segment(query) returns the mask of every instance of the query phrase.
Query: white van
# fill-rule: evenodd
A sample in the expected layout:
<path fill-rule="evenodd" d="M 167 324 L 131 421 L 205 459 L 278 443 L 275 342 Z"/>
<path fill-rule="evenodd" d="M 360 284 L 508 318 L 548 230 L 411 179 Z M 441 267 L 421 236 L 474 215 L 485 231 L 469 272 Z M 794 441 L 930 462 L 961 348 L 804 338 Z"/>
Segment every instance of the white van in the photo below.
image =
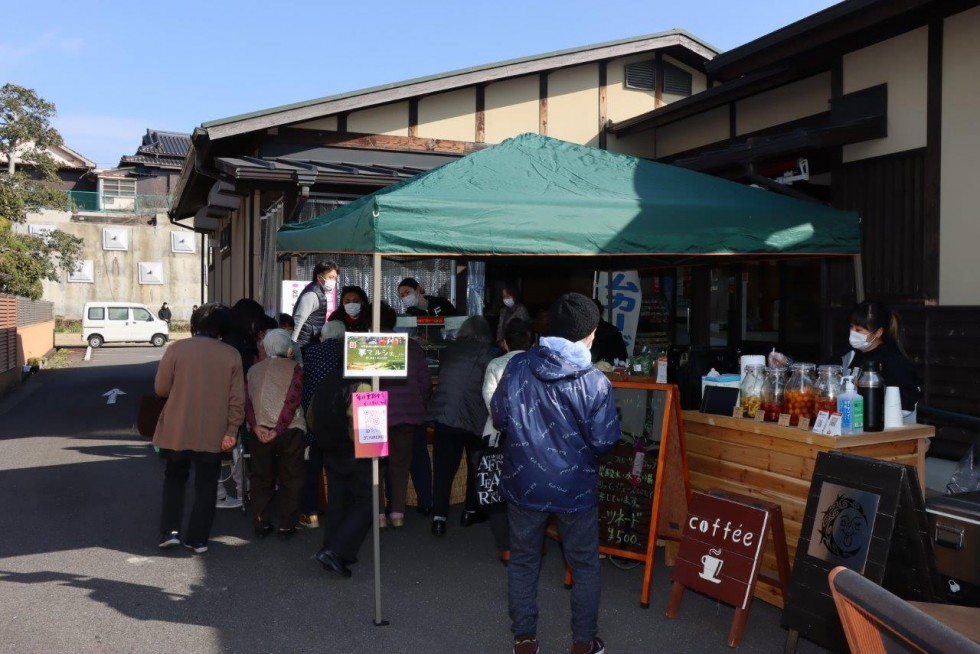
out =
<path fill-rule="evenodd" d="M 124 302 L 90 302 L 85 304 L 82 325 L 82 336 L 92 348 L 99 348 L 103 343 L 124 342 L 147 342 L 157 347 L 163 346 L 169 338 L 169 326 L 143 304 Z"/>

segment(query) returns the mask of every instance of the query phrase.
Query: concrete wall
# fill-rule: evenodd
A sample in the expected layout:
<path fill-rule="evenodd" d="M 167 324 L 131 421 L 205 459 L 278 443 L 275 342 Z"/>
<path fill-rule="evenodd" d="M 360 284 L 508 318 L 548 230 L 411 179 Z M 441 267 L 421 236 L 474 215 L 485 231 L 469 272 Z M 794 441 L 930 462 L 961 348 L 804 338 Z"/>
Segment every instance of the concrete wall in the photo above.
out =
<path fill-rule="evenodd" d="M 28 216 L 28 224 L 48 224 L 84 240 L 80 259 L 93 261 L 94 282 L 68 282 L 66 273 L 57 282 L 43 281 L 43 299 L 54 302 L 54 315 L 81 319 L 84 302 L 102 300 L 118 300 L 144 303 L 156 312 L 165 300 L 170 304 L 175 320 L 189 320 L 191 306 L 200 298 L 200 238 L 191 232 L 171 225 L 164 214 L 157 215 L 157 225 L 148 225 L 146 217 L 126 219 L 116 218 L 111 224 L 100 216 L 86 215 L 83 222 L 66 212 L 47 211 Z M 138 262 L 158 262 L 162 264 L 163 284 L 139 284 Z M 103 250 L 103 232 L 106 228 L 123 231 L 128 241 L 127 250 Z M 193 236 L 194 253 L 172 253 L 172 232 Z"/>
<path fill-rule="evenodd" d="M 418 137 L 423 138 L 435 138 L 465 141 L 474 141 L 476 134 L 476 94 L 473 86 L 457 90 L 425 97 L 418 102 Z"/>
<path fill-rule="evenodd" d="M 402 136 L 408 136 L 408 102 L 406 101 L 354 112 L 349 115 L 347 121 L 347 130 L 352 132 Z"/>
<path fill-rule="evenodd" d="M 830 73 L 826 72 L 745 99 L 736 103 L 736 134 L 741 135 L 829 110 L 829 100 L 831 96 Z"/>
<path fill-rule="evenodd" d="M 598 64 L 588 64 L 552 72 L 548 77 L 547 135 L 570 142 L 594 147 L 598 145 L 598 122 L 599 118 L 598 87 Z"/>
<path fill-rule="evenodd" d="M 539 125 L 539 107 L 540 81 L 536 74 L 490 84 L 485 88 L 485 139 L 487 143 L 498 143 L 508 138 L 527 132 L 537 133 Z"/>
<path fill-rule="evenodd" d="M 980 287 L 977 283 L 977 258 L 980 245 L 980 221 L 977 216 L 980 203 L 976 172 L 977 154 L 980 150 L 980 129 L 976 126 L 980 113 L 980 86 L 977 82 L 977 71 L 980 66 L 980 8 L 974 8 L 946 19 L 944 27 L 941 160 L 940 239 L 940 303 L 944 305 L 980 305 Z"/>
<path fill-rule="evenodd" d="M 54 335 L 55 323 L 54 320 L 25 326 L 17 326 L 17 366 L 24 366 L 30 358 L 35 357 L 39 358 L 44 356 L 54 348 Z"/>
<path fill-rule="evenodd" d="M 923 27 L 846 55 L 843 59 L 843 90 L 845 94 L 884 83 L 888 84 L 887 137 L 866 142 L 843 147 L 843 160 L 847 162 L 924 147 L 926 142 L 927 48 L 928 28 Z"/>

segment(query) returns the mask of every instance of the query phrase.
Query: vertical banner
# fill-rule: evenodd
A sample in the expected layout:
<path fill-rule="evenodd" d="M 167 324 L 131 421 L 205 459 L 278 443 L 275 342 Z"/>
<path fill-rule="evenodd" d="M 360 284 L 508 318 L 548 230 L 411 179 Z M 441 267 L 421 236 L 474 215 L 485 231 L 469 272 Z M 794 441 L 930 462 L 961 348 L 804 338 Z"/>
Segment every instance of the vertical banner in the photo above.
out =
<path fill-rule="evenodd" d="M 292 280 L 285 280 L 281 282 L 281 291 L 280 312 L 292 316 L 295 304 L 298 299 L 301 292 L 308 282 Z"/>
<path fill-rule="evenodd" d="M 611 284 L 609 280 L 609 273 L 599 272 L 597 276 L 596 287 L 596 296 L 606 309 L 608 321 L 620 330 L 626 343 L 627 352 L 628 356 L 633 356 L 642 298 L 638 270 L 613 272 Z"/>
<path fill-rule="evenodd" d="M 353 417 L 353 427 L 355 438 L 355 458 L 364 458 L 383 457 L 388 456 L 387 391 L 374 391 L 372 392 L 354 393 L 352 397 Z"/>

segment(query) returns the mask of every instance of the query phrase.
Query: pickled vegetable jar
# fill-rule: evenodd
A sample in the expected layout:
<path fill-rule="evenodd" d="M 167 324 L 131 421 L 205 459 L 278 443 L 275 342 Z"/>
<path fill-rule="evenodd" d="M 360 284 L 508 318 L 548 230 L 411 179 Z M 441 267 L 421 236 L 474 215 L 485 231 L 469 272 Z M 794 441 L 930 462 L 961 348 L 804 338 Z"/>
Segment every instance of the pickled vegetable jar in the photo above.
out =
<path fill-rule="evenodd" d="M 768 422 L 777 422 L 780 414 L 784 412 L 784 406 L 786 383 L 786 367 L 770 367 L 765 369 L 765 378 L 762 391 L 762 406 L 764 413 L 764 420 Z"/>
<path fill-rule="evenodd" d="M 745 367 L 745 374 L 740 387 L 740 404 L 743 410 L 743 417 L 754 418 L 762 405 L 762 389 L 764 381 L 765 366 L 761 364 L 747 364 Z"/>
<path fill-rule="evenodd" d="M 816 414 L 823 410 L 832 413 L 837 411 L 838 397 L 842 391 L 841 379 L 842 369 L 840 365 L 822 365 L 817 370 L 818 376 L 815 388 L 816 396 L 814 409 Z"/>
<path fill-rule="evenodd" d="M 814 387 L 814 374 L 816 367 L 813 363 L 796 363 L 791 366 L 792 373 L 786 388 L 785 394 L 784 413 L 790 414 L 790 422 L 791 426 L 798 426 L 801 416 L 812 421 L 815 415 L 815 401 L 816 395 Z"/>

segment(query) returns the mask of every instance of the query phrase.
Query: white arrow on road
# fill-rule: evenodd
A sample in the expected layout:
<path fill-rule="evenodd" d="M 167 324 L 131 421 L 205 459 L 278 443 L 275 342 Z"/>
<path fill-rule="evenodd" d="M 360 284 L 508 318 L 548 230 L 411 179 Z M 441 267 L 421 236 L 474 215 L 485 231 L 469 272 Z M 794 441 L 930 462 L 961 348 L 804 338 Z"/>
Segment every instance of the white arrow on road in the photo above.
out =
<path fill-rule="evenodd" d="M 103 397 L 108 397 L 107 405 L 115 404 L 118 396 L 127 394 L 125 392 L 117 388 L 115 388 L 103 394 Z"/>

